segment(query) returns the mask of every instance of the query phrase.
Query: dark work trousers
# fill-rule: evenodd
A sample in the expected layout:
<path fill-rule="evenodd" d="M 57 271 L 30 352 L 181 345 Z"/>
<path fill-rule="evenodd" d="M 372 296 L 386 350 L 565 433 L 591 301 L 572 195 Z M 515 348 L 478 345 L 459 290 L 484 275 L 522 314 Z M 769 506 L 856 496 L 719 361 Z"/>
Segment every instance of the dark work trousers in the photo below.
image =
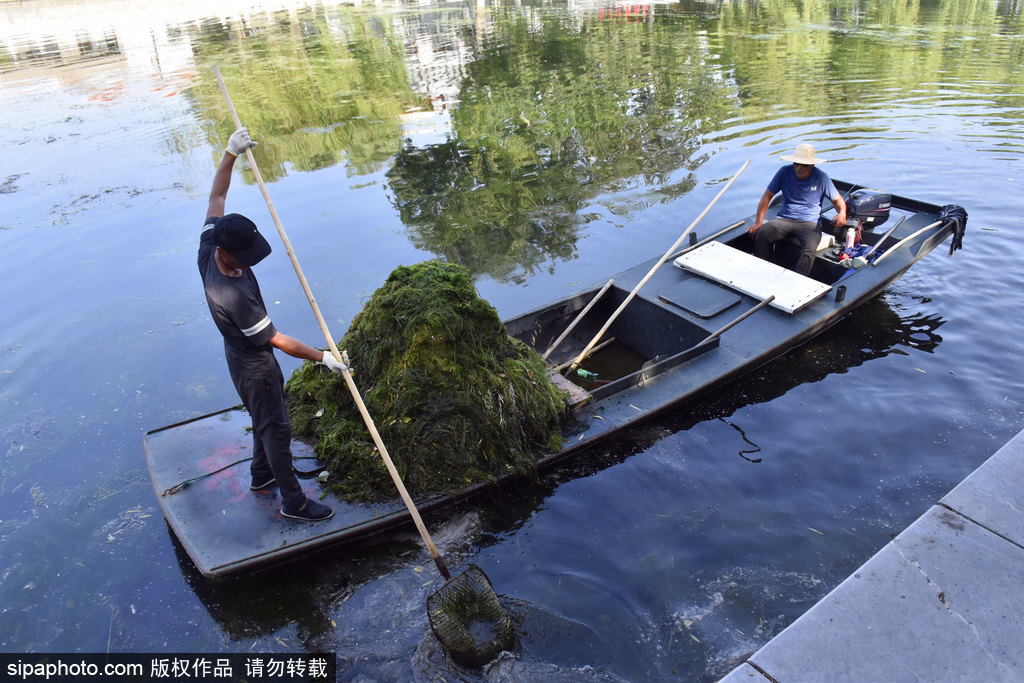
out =
<path fill-rule="evenodd" d="M 252 419 L 253 435 L 253 459 L 250 467 L 253 477 L 257 480 L 269 479 L 268 473 L 272 473 L 280 490 L 283 506 L 287 509 L 294 509 L 301 505 L 305 496 L 294 472 L 290 447 L 292 433 L 285 403 L 283 374 L 275 358 L 273 373 L 268 376 L 252 378 L 237 375 L 232 369 L 231 375 L 237 391 Z"/>
<path fill-rule="evenodd" d="M 793 235 L 799 241 L 802 249 L 794 269 L 797 273 L 807 276 L 810 272 L 820 240 L 816 222 L 796 220 L 776 217 L 764 223 L 755 234 L 755 253 L 759 258 L 772 261 L 772 245 Z"/>

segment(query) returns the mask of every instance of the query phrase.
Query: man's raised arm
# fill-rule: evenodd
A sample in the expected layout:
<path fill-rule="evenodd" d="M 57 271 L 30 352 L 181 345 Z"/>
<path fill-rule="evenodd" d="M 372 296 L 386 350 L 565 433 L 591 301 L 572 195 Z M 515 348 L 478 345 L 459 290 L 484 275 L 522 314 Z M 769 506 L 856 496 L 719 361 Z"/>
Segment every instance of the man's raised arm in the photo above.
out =
<path fill-rule="evenodd" d="M 214 216 L 223 216 L 226 200 L 226 196 L 230 185 L 231 175 L 236 158 L 247 150 L 258 145 L 250 137 L 246 128 L 242 127 L 235 131 L 229 139 L 224 155 L 215 174 L 211 188 L 208 207 L 205 217 Z"/>

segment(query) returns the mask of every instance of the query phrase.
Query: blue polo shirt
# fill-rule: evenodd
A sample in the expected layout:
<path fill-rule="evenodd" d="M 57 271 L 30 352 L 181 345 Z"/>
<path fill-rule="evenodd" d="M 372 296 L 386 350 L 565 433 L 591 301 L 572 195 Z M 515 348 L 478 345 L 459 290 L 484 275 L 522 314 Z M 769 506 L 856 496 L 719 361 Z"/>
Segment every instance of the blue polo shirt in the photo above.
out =
<path fill-rule="evenodd" d="M 799 180 L 793 166 L 789 164 L 779 169 L 770 182 L 767 188 L 773 195 L 782 191 L 782 204 L 776 216 L 794 220 L 817 222 L 821 213 L 822 200 L 826 198 L 830 201 L 840 195 L 829 176 L 815 165 L 808 180 Z"/>

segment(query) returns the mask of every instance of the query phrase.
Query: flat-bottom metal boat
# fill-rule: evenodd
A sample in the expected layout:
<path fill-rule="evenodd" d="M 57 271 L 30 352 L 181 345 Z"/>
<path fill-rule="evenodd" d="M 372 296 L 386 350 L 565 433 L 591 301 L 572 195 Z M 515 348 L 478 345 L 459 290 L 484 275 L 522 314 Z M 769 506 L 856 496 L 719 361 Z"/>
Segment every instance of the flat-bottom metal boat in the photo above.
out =
<path fill-rule="evenodd" d="M 788 269 L 799 253 L 797 244 L 777 243 L 773 263 L 752 255 L 753 241 L 746 231 L 750 218 L 713 232 L 669 257 L 644 262 L 586 290 L 506 321 L 508 333 L 548 356 L 552 378 L 571 393 L 571 417 L 564 431 L 564 447 L 557 453 L 539 455 L 538 468 L 548 467 L 620 431 L 685 402 L 771 361 L 822 332 L 883 290 L 950 236 L 958 249 L 967 222 L 961 207 L 940 206 L 836 181 L 837 187 L 847 196 L 849 229 L 854 236 L 852 248 L 824 231 L 809 277 Z M 151 477 L 167 521 L 202 574 L 216 578 L 289 559 L 315 548 L 366 537 L 411 521 L 403 503 L 349 504 L 326 493 L 337 514 L 325 523 L 303 524 L 280 516 L 274 497 L 248 492 L 248 466 L 230 466 L 244 459 L 251 441 L 244 409 L 234 408 L 146 433 L 144 443 Z M 493 482 L 474 485 L 451 495 L 416 501 L 421 513 L 440 510 L 493 486 Z M 642 281 L 641 287 L 594 345 L 595 336 Z M 320 495 L 314 483 L 307 481 L 308 495 Z M 171 493 L 181 482 L 194 479 L 196 483 Z M 593 344 L 590 354 L 576 362 L 579 354 Z M 295 443 L 298 453 L 309 452 L 303 444 Z"/>

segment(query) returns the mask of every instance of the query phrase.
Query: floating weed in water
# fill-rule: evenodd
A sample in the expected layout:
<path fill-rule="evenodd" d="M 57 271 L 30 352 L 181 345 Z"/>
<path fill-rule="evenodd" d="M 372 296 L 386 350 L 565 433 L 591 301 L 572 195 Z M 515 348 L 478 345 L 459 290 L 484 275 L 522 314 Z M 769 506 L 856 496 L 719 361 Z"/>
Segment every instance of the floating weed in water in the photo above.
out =
<path fill-rule="evenodd" d="M 723 573 L 708 577 L 700 582 L 688 600 L 674 609 L 663 627 L 678 634 L 674 641 L 677 647 L 691 643 L 698 648 L 692 655 L 706 658 L 708 668 L 716 680 L 730 671 L 752 652 L 764 644 L 824 595 L 826 588 L 821 580 L 810 574 L 779 571 L 758 567 L 735 567 Z"/>
<path fill-rule="evenodd" d="M 137 508 L 129 509 L 123 511 L 114 519 L 105 524 L 101 530 L 106 536 L 106 540 L 109 544 L 124 537 L 125 532 L 132 532 L 140 530 L 145 526 L 146 520 L 152 516 L 152 508 L 144 509 L 138 506 Z"/>
<path fill-rule="evenodd" d="M 45 499 L 45 497 L 40 486 L 39 485 L 35 485 L 30 488 L 30 494 L 33 500 L 34 504 L 48 509 Z"/>

